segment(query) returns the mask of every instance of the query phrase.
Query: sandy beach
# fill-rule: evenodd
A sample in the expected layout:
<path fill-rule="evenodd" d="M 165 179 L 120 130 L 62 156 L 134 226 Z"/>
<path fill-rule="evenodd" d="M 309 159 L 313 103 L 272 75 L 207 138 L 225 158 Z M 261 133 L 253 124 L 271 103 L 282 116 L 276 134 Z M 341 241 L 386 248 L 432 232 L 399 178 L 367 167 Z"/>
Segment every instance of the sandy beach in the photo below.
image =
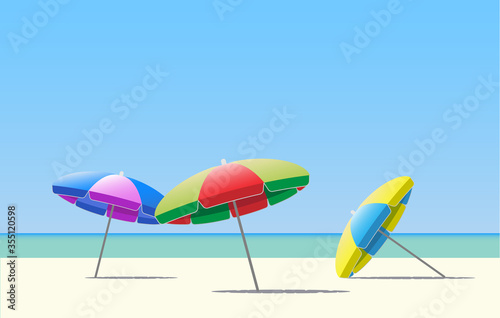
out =
<path fill-rule="evenodd" d="M 7 259 L 3 258 L 1 262 L 1 317 L 221 317 L 244 318 L 273 317 L 333 317 L 340 313 L 344 317 L 476 317 L 496 317 L 500 312 L 497 303 L 500 298 L 500 259 L 431 258 L 427 260 L 446 275 L 455 279 L 436 279 L 434 273 L 414 259 L 387 258 L 374 260 L 353 279 L 338 279 L 335 273 L 334 259 L 298 258 L 255 258 L 254 263 L 260 287 L 265 292 L 260 294 L 243 292 L 254 289 L 246 258 L 162 258 L 124 259 L 116 258 L 102 259 L 100 279 L 86 278 L 93 276 L 97 259 L 83 258 L 22 258 L 17 260 L 17 302 L 15 311 L 9 310 L 7 301 L 8 275 Z"/>

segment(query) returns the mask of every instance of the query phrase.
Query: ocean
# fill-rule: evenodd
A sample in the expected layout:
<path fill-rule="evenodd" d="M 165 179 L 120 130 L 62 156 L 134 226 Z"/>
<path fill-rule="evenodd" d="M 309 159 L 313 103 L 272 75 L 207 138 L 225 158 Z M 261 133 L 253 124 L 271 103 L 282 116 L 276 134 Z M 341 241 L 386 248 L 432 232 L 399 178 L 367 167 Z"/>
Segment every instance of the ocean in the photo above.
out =
<path fill-rule="evenodd" d="M 123 258 L 242 258 L 246 257 L 240 234 L 108 234 L 104 253 L 104 257 Z M 392 237 L 420 257 L 435 258 L 498 258 L 500 253 L 499 234 L 393 234 Z M 246 234 L 247 240 L 252 258 L 330 258 L 335 256 L 340 234 Z M 16 256 L 23 258 L 98 258 L 104 234 L 16 234 Z M 388 240 L 375 257 L 390 258 L 412 257 L 393 243 Z M 0 255 L 8 256 L 7 234 L 0 234 Z"/>

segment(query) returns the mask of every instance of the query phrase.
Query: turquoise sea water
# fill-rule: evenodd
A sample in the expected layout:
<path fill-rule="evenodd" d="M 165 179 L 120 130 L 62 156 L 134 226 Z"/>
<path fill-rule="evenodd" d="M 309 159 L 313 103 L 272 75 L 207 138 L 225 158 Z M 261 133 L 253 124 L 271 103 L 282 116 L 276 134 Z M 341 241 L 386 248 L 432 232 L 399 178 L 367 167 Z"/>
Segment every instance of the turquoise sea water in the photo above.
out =
<path fill-rule="evenodd" d="M 109 234 L 107 240 L 104 253 L 105 257 L 142 258 L 187 258 L 191 257 L 224 258 L 242 258 L 246 256 L 240 234 Z M 495 258 L 499 257 L 499 234 L 393 234 L 392 237 L 421 257 L 442 257 L 446 258 L 461 257 L 472 257 Z M 252 257 L 266 258 L 305 257 L 334 257 L 340 234 L 247 234 L 247 239 Z M 71 258 L 93 258 L 98 256 L 102 243 L 104 234 L 16 234 L 16 253 L 17 257 L 36 258 L 66 257 Z M 412 257 L 388 240 L 378 253 L 376 257 Z M 0 254 L 3 258 L 8 254 L 6 234 L 1 234 L 0 239 Z"/>

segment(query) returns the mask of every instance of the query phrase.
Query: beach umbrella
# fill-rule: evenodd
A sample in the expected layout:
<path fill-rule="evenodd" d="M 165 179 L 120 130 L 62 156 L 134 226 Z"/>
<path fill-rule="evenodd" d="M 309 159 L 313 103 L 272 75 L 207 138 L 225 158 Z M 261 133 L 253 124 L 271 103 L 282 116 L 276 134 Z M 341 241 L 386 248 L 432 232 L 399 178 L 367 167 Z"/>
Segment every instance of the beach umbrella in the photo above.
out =
<path fill-rule="evenodd" d="M 87 211 L 100 215 L 109 217 L 98 262 L 94 277 L 97 277 L 102 256 L 106 240 L 110 225 L 112 219 L 145 224 L 159 224 L 154 216 L 154 210 L 163 197 L 163 195 L 151 187 L 137 180 L 123 176 L 123 171 L 118 175 L 109 173 L 93 172 L 79 172 L 64 176 L 55 181 L 52 187 L 54 193 L 58 195 L 65 200 Z M 178 220 L 172 223 L 178 223 L 184 220 Z"/>
<path fill-rule="evenodd" d="M 159 223 L 165 223 L 182 218 L 188 218 L 192 224 L 202 224 L 225 220 L 229 219 L 231 215 L 237 219 L 255 286 L 256 290 L 259 290 L 240 216 L 260 210 L 289 198 L 305 187 L 309 182 L 309 175 L 307 171 L 298 165 L 286 161 L 270 159 L 251 159 L 227 163 L 222 159 L 222 165 L 207 169 L 189 178 L 171 190 L 161 201 L 156 208 L 155 215 Z"/>
<path fill-rule="evenodd" d="M 338 245 L 335 263 L 337 275 L 342 278 L 347 278 L 358 272 L 367 264 L 383 245 L 387 239 L 389 239 L 442 277 L 446 277 L 433 267 L 389 236 L 395 228 L 402 216 L 410 197 L 414 182 L 410 177 L 399 177 L 386 183 L 373 192 L 359 207 L 353 214 L 342 235 Z"/>

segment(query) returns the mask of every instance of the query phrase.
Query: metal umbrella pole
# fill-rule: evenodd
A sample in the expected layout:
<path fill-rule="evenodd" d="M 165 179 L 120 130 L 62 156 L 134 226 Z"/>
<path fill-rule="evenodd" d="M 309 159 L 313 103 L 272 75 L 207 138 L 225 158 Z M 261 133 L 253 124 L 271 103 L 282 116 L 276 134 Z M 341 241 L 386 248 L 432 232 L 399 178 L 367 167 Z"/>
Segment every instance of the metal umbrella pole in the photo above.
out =
<path fill-rule="evenodd" d="M 233 201 L 233 204 L 237 218 L 239 226 L 243 241 L 247 256 L 248 261 L 252 275 L 256 290 L 259 291 L 259 288 L 256 277 L 251 258 L 247 244 L 241 221 L 239 213 L 237 208 L 236 201 Z"/>
<path fill-rule="evenodd" d="M 105 244 L 111 221 L 114 208 L 114 204 L 111 208 L 109 219 L 107 225 L 105 234 L 101 250 L 94 278 L 96 278 L 98 274 L 99 268 L 101 261 Z"/>
<path fill-rule="evenodd" d="M 421 262 L 438 274 L 443 278 L 445 278 L 445 276 L 429 264 L 413 253 L 391 237 L 380 230 L 377 231 L 379 232 L 397 245 L 404 250 Z"/>

